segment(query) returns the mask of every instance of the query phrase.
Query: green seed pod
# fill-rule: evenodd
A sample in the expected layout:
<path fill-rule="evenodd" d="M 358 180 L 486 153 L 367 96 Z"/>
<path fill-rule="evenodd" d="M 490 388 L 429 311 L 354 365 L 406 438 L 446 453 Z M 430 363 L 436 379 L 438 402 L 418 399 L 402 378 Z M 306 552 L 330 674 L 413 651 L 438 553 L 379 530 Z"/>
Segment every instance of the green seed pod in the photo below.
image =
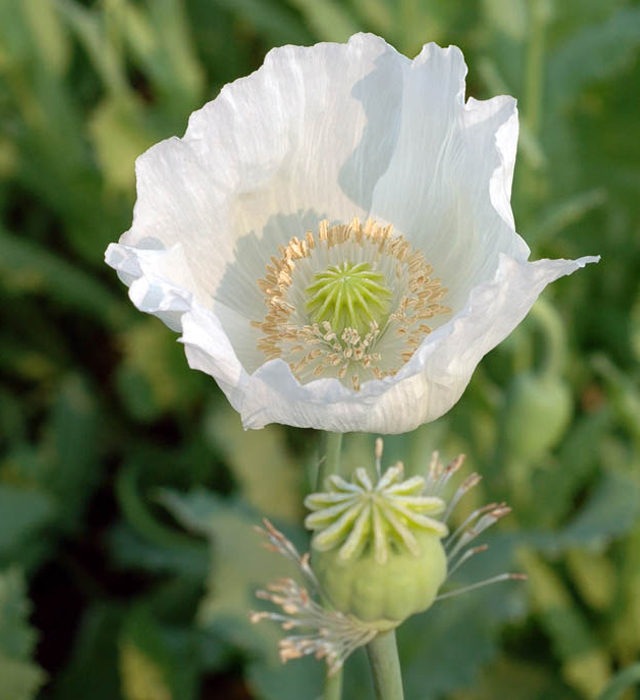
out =
<path fill-rule="evenodd" d="M 417 476 L 402 482 L 402 464 L 389 468 L 374 485 L 364 469 L 356 470 L 353 480 L 349 482 L 336 475 L 329 477 L 330 490 L 308 496 L 305 503 L 312 512 L 304 523 L 316 532 L 312 540 L 311 564 L 326 597 L 337 610 L 348 613 L 378 629 L 386 629 L 396 626 L 411 615 L 426 610 L 432 603 L 447 574 L 447 559 L 441 540 L 448 532 L 444 523 L 429 516 L 442 513 L 445 503 L 438 497 L 424 495 L 425 479 Z"/>
<path fill-rule="evenodd" d="M 439 536 L 428 532 L 415 534 L 420 547 L 418 555 L 400 549 L 391 552 L 386 564 L 378 564 L 371 548 L 354 562 L 350 561 L 345 562 L 340 556 L 338 550 L 327 552 L 312 550 L 312 566 L 331 604 L 338 610 L 352 614 L 363 622 L 371 623 L 378 628 L 394 627 L 408 617 L 430 607 L 446 576 L 446 556 Z"/>
<path fill-rule="evenodd" d="M 572 399 L 570 390 L 560 377 L 527 373 L 515 378 L 508 390 L 502 426 L 502 440 L 507 459 L 524 462 L 533 462 L 540 458 L 556 445 L 564 433 L 571 419 L 572 413 Z"/>

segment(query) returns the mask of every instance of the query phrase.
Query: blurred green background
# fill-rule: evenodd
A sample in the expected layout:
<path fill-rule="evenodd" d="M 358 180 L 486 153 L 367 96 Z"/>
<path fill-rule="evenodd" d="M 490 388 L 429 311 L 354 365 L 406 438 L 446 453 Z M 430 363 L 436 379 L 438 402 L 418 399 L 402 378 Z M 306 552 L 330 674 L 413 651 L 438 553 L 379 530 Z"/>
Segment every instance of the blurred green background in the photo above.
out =
<path fill-rule="evenodd" d="M 153 143 L 185 129 L 188 113 L 216 95 L 222 85 L 257 68 L 271 46 L 344 39 L 357 30 L 375 31 L 411 57 L 428 41 L 461 46 L 470 67 L 468 94 L 481 98 L 507 92 L 519 98 L 522 128 L 513 202 L 518 228 L 538 258 L 602 254 L 602 262 L 553 285 L 515 333 L 484 360 L 462 400 L 446 417 L 411 434 L 386 440 L 387 459 L 402 458 L 415 471 L 437 446 L 448 460 L 462 450 L 486 478 L 472 502 L 506 498 L 516 510 L 490 538 L 493 547 L 465 572 L 464 581 L 512 569 L 529 573 L 529 584 L 508 583 L 445 602 L 408 622 L 398 634 L 409 700 L 567 699 L 595 698 L 615 672 L 637 661 L 640 650 L 640 142 L 640 4 L 619 0 L 105 0 L 0 0 L 0 700 L 184 700 L 209 699 L 303 700 L 318 697 L 321 665 L 295 661 L 282 668 L 274 657 L 278 629 L 248 623 L 254 588 L 279 575 L 279 557 L 261 551 L 252 526 L 266 513 L 303 547 L 300 498 L 307 486 L 304 468 L 315 460 L 316 435 L 275 425 L 246 435 L 212 379 L 188 369 L 175 333 L 134 309 L 114 273 L 103 265 L 103 250 L 129 226 L 134 198 L 134 158 Z M 347 663 L 345 699 L 365 700 L 372 697 L 362 652 Z M 372 437 L 353 435 L 346 439 L 347 464 L 370 460 Z"/>

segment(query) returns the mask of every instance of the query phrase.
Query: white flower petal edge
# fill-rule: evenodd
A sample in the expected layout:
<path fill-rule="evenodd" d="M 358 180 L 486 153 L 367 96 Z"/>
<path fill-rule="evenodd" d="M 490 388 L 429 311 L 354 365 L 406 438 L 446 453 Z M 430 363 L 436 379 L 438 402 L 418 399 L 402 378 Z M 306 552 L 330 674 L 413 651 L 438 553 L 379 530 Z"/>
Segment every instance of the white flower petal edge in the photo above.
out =
<path fill-rule="evenodd" d="M 236 410 L 240 411 L 245 428 L 260 428 L 269 423 L 278 422 L 301 427 L 321 427 L 326 430 L 341 432 L 362 431 L 389 434 L 409 431 L 446 413 L 461 396 L 481 358 L 507 336 L 524 317 L 546 285 L 562 276 L 569 274 L 598 258 L 586 257 L 575 261 L 543 260 L 532 263 L 520 262 L 503 255 L 494 280 L 473 290 L 466 308 L 451 321 L 433 332 L 395 377 L 365 383 L 359 392 L 352 391 L 334 379 L 323 379 L 301 386 L 281 359 L 265 364 L 251 376 L 242 371 L 240 381 L 230 390 L 226 389 L 220 366 L 225 357 L 219 353 L 220 343 L 215 340 L 215 317 L 211 313 L 198 314 L 193 312 L 183 317 L 183 340 L 190 366 L 216 377 Z"/>
<path fill-rule="evenodd" d="M 547 284 L 599 258 L 528 262 L 529 248 L 515 232 L 509 201 L 517 138 L 517 115 L 512 98 L 464 102 L 464 62 L 458 49 L 428 45 L 412 63 L 377 37 L 356 34 L 348 44 L 320 44 L 310 48 L 288 47 L 272 50 L 259 71 L 224 88 L 220 96 L 191 117 L 184 139 L 172 138 L 153 147 L 137 161 L 138 198 L 131 229 L 106 251 L 106 260 L 130 288 L 129 297 L 140 310 L 157 316 L 181 334 L 189 365 L 214 377 L 248 428 L 260 428 L 272 422 L 335 431 L 405 432 L 442 415 L 458 401 L 480 359 L 517 326 Z M 466 280 L 454 295 L 455 314 L 426 337 L 411 359 L 393 377 L 365 382 L 358 392 L 331 378 L 320 379 L 301 385 L 283 360 L 262 361 L 256 354 L 257 333 L 248 324 L 262 313 L 256 282 L 278 243 L 284 244 L 325 216 L 346 220 L 355 215 L 388 219 L 416 248 L 428 251 L 437 273 L 449 287 L 453 278 Z M 340 95 L 343 120 L 337 149 L 318 165 L 300 145 L 325 151 L 337 126 L 320 108 L 335 109 L 336 93 Z M 433 141 L 434 130 L 416 120 L 433 96 L 434 81 L 443 87 L 435 122 L 453 109 L 457 117 L 438 125 L 441 141 Z M 376 96 L 390 80 L 394 87 L 363 110 L 354 87 L 366 82 Z M 295 190 L 306 166 L 326 167 Z M 248 232 L 264 232 L 241 250 L 237 239 Z M 274 231 L 268 227 L 275 213 L 281 212 L 286 222 Z M 224 280 L 241 278 L 245 281 L 225 293 Z M 372 114 L 377 116 L 376 134 L 369 129 Z M 437 237 L 430 236 L 429 223 L 435 221 Z M 420 177 L 406 178 L 410 169 Z"/>

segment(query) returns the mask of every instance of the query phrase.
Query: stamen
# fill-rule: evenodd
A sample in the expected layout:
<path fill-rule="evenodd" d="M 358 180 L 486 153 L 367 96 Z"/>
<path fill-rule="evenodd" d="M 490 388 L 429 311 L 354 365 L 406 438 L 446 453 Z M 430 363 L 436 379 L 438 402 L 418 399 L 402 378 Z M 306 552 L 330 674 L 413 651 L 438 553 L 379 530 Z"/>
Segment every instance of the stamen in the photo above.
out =
<path fill-rule="evenodd" d="M 455 597 L 492 584 L 509 580 L 516 580 L 523 581 L 527 580 L 527 576 L 519 573 L 504 573 L 482 581 L 438 595 L 435 599 L 436 602 L 449 598 Z"/>
<path fill-rule="evenodd" d="M 268 360 L 281 358 L 285 360 L 301 384 L 325 377 L 335 377 L 354 390 L 359 392 L 362 383 L 394 375 L 408 361 L 432 329 L 425 321 L 451 310 L 440 303 L 446 292 L 439 279 L 432 279 L 433 268 L 426 263 L 422 252 L 414 251 L 402 236 L 392 236 L 392 226 L 381 227 L 370 219 L 363 226 L 356 217 L 350 224 L 330 226 L 327 220 L 320 222 L 317 235 L 307 231 L 304 240 L 293 237 L 288 245 L 279 247 L 280 257 L 273 256 L 263 279 L 257 283 L 264 296 L 267 310 L 264 320 L 251 322 L 264 333 L 258 342 L 258 348 Z M 316 346 L 310 353 L 309 346 Z"/>
<path fill-rule="evenodd" d="M 300 555 L 292 543 L 265 518 L 265 528 L 256 528 L 267 540 L 266 546 L 282 554 L 297 565 L 304 577 L 313 584 L 312 594 L 289 577 L 268 585 L 266 589 L 257 591 L 256 596 L 281 608 L 282 612 L 263 611 L 250 613 L 250 622 L 257 623 L 266 619 L 278 622 L 286 632 L 296 629 L 313 630 L 303 634 L 289 635 L 279 642 L 280 657 L 282 662 L 310 655 L 326 660 L 330 675 L 339 670 L 348 656 L 356 649 L 369 643 L 375 636 L 378 630 L 360 621 L 353 616 L 325 608 L 313 596 L 320 597 L 319 585 L 310 567 L 308 553 Z"/>

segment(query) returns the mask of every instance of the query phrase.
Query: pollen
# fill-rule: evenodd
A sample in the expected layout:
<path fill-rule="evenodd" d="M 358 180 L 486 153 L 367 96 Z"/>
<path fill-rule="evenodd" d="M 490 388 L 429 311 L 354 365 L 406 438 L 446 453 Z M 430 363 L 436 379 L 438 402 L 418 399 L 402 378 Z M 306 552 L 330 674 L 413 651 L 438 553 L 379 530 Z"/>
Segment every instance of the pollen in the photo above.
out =
<path fill-rule="evenodd" d="M 381 226 L 371 219 L 363 224 L 355 217 L 350 223 L 331 226 L 327 220 L 320 222 L 317 233 L 309 231 L 303 239 L 293 238 L 273 256 L 258 284 L 265 300 L 265 317 L 251 323 L 263 332 L 258 341 L 258 348 L 268 360 L 280 358 L 286 362 L 294 375 L 302 384 L 321 378 L 336 378 L 349 388 L 358 391 L 364 382 L 394 375 L 408 361 L 432 329 L 427 321 L 437 316 L 450 313 L 450 309 L 441 303 L 447 292 L 420 250 L 416 252 L 403 236 L 394 236 L 391 225 Z"/>

